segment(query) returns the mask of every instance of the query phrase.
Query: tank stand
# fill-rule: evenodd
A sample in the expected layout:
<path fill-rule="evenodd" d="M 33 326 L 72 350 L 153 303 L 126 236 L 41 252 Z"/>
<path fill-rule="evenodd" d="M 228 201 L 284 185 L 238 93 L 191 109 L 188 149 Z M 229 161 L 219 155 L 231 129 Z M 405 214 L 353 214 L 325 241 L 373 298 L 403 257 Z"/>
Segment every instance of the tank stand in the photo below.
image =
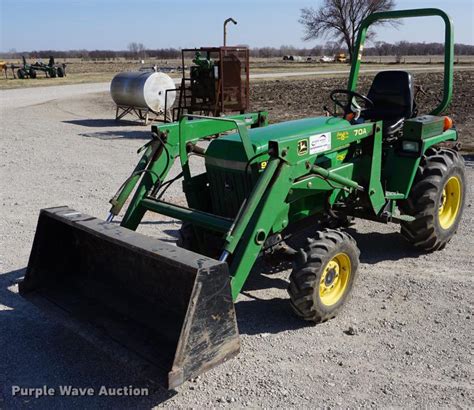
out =
<path fill-rule="evenodd" d="M 148 108 L 143 108 L 131 106 L 116 105 L 116 115 L 115 120 L 120 120 L 128 114 L 132 115 L 143 121 L 143 125 L 147 125 L 152 122 L 167 122 L 167 119 L 171 117 L 171 113 L 162 111 L 160 112 L 156 112 Z"/>

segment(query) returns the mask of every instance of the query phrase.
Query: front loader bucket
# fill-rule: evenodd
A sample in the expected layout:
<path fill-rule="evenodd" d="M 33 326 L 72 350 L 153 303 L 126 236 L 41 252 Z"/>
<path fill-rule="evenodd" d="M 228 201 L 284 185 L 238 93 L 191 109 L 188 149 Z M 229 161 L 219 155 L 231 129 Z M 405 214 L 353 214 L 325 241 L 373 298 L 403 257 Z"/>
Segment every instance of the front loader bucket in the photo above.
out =
<path fill-rule="evenodd" d="M 238 353 L 240 346 L 227 264 L 189 251 L 116 225 L 110 224 L 66 207 L 41 209 L 32 250 L 24 280 L 20 284 L 20 294 L 45 307 L 45 302 L 58 306 L 74 318 L 75 323 L 92 324 L 121 345 L 132 351 L 156 369 L 160 383 L 171 389 L 215 366 Z"/>

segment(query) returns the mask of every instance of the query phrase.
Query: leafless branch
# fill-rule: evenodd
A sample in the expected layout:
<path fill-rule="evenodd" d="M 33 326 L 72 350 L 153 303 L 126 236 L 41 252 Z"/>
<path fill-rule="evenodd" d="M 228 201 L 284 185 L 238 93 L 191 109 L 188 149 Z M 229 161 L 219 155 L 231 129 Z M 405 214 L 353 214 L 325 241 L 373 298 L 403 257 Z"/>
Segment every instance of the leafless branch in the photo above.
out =
<path fill-rule="evenodd" d="M 395 0 L 324 0 L 323 4 L 317 9 L 309 7 L 301 9 L 301 16 L 299 21 L 304 27 L 304 35 L 303 39 L 307 41 L 318 38 L 328 38 L 345 43 L 350 57 L 353 55 L 356 38 L 362 22 L 369 15 L 376 12 L 392 10 L 395 6 Z M 375 22 L 372 26 L 391 24 L 392 26 L 396 26 L 401 23 L 394 21 L 382 21 Z M 367 36 L 369 40 L 374 38 L 373 32 L 369 32 Z"/>

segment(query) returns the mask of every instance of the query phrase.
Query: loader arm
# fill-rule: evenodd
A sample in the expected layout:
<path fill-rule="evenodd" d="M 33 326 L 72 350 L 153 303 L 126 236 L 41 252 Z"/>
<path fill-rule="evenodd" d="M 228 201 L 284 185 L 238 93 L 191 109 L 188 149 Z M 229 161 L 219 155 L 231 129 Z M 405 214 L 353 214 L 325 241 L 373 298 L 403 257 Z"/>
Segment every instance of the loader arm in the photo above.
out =
<path fill-rule="evenodd" d="M 187 147 L 210 135 L 231 131 L 235 131 L 241 141 L 245 162 L 254 159 L 255 153 L 247 133 L 247 126 L 262 123 L 261 114 L 256 113 L 241 117 L 208 118 L 199 116 L 185 116 L 177 123 L 154 129 L 155 137 L 161 146 L 157 148 L 151 143 L 137 168 L 146 169 L 121 225 L 134 231 L 148 210 L 218 232 L 225 239 L 219 258 L 222 262 L 228 261 L 231 280 L 232 299 L 236 300 L 267 238 L 273 233 L 285 229 L 290 222 L 289 207 L 298 199 L 293 196 L 293 187 L 302 195 L 314 195 L 319 190 L 329 192 L 331 202 L 335 201 L 341 190 L 366 190 L 372 204 L 374 215 L 378 214 L 386 202 L 380 179 L 382 134 L 380 122 L 354 126 L 350 126 L 334 132 L 332 156 L 336 157 L 338 152 L 346 150 L 349 143 L 370 138 L 373 151 L 371 160 L 367 165 L 367 187 L 362 187 L 354 179 L 354 167 L 349 163 L 341 165 L 329 170 L 320 166 L 311 167 L 320 156 L 307 154 L 302 156 L 297 153 L 301 137 L 291 137 L 269 141 L 268 163 L 248 195 L 235 218 L 229 218 L 191 207 L 182 206 L 160 200 L 150 194 L 158 182 L 162 183 L 175 160 L 179 159 L 183 170 L 184 188 L 189 203 L 199 202 L 193 195 L 200 195 L 191 189 L 194 182 L 190 174 Z M 314 189 L 309 185 L 302 186 L 299 179 L 320 173 L 314 182 Z M 304 217 L 323 211 L 319 206 L 300 215 Z M 149 157 L 153 157 L 148 166 L 144 167 Z M 130 187 L 126 184 L 124 190 L 130 191 Z M 131 176 L 135 179 L 136 170 Z"/>
<path fill-rule="evenodd" d="M 267 125 L 268 114 L 264 112 L 253 113 L 226 117 L 227 121 L 219 121 L 211 117 L 188 116 L 190 117 L 199 117 L 190 122 L 186 115 L 177 123 L 173 123 L 158 127 L 152 127 L 154 138 L 149 144 L 139 163 L 132 174 L 112 200 L 111 214 L 118 215 L 132 191 L 136 187 L 135 193 L 120 224 L 129 229 L 136 230 L 146 211 L 142 201 L 158 183 L 162 184 L 165 180 L 176 159 L 180 158 L 185 181 L 189 180 L 189 169 L 187 163 L 186 144 L 195 143 L 203 138 L 231 131 L 237 128 L 245 141 L 244 126 L 257 127 Z M 248 149 L 252 148 L 247 144 Z"/>
<path fill-rule="evenodd" d="M 233 228 L 227 235 L 222 259 L 225 260 L 230 253 L 234 255 L 230 266 L 232 298 L 236 300 L 267 238 L 270 234 L 279 210 L 284 206 L 285 200 L 288 195 L 292 182 L 291 174 L 292 170 L 291 166 L 278 158 L 272 158 L 259 180 L 235 224 Z"/>

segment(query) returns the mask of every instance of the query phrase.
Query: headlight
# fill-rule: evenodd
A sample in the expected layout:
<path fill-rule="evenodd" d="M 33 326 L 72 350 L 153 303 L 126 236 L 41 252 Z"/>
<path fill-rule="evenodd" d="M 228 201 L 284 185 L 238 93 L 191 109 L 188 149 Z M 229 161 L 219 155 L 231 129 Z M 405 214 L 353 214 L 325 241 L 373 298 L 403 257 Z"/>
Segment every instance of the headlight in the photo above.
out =
<path fill-rule="evenodd" d="M 408 152 L 419 152 L 420 147 L 419 142 L 415 141 L 404 140 L 403 142 L 402 140 L 402 150 Z"/>

